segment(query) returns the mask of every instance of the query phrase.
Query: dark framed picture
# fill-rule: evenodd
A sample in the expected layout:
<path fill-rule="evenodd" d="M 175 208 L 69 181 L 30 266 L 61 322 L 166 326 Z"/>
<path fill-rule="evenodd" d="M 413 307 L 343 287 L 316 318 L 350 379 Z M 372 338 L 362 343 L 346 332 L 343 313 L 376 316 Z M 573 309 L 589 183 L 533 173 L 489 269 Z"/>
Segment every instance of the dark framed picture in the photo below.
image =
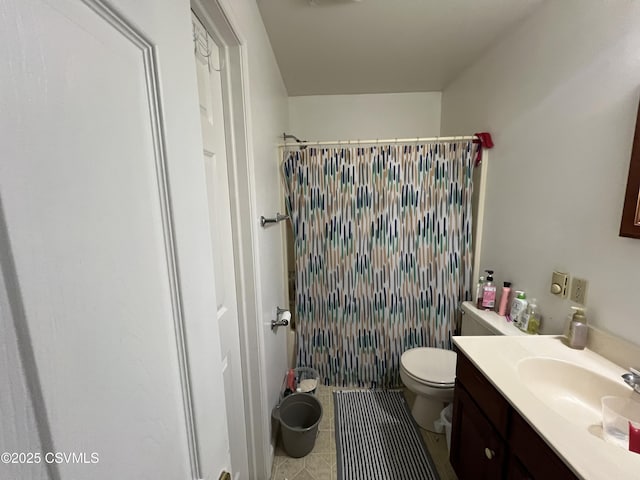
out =
<path fill-rule="evenodd" d="M 625 197 L 619 235 L 625 237 L 640 238 L 640 108 L 639 108 L 630 163 Z"/>

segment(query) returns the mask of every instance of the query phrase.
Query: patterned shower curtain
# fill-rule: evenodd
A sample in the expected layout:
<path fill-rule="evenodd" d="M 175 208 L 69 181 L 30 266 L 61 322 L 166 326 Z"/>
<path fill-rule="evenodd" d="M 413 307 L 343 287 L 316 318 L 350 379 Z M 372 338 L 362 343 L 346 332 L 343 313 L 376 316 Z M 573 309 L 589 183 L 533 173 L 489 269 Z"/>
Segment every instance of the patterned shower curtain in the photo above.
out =
<path fill-rule="evenodd" d="M 472 216 L 471 212 L 472 174 L 477 145 L 466 142 L 336 148 L 308 148 L 284 153 L 283 172 L 287 189 L 287 206 L 293 223 L 296 268 L 297 364 L 317 369 L 325 384 L 342 386 L 391 387 L 400 385 L 399 371 L 400 357 L 406 349 L 421 346 L 451 348 L 451 338 L 457 306 L 461 301 L 470 299 L 472 259 Z"/>

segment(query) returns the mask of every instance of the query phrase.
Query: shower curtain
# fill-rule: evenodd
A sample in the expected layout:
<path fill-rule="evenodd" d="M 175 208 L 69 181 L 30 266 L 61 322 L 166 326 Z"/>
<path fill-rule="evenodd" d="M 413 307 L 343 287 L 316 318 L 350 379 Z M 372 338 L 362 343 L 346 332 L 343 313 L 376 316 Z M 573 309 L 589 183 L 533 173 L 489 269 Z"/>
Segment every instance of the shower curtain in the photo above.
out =
<path fill-rule="evenodd" d="M 400 385 L 399 370 L 401 354 L 407 349 L 420 346 L 451 348 L 452 329 L 458 304 L 470 298 L 472 259 L 472 222 L 471 205 L 473 164 L 478 148 L 473 142 L 457 142 L 339 148 L 312 148 L 284 152 L 283 171 L 287 191 L 286 202 L 293 223 L 296 272 L 297 364 L 318 369 L 323 383 L 336 386 L 391 387 Z"/>

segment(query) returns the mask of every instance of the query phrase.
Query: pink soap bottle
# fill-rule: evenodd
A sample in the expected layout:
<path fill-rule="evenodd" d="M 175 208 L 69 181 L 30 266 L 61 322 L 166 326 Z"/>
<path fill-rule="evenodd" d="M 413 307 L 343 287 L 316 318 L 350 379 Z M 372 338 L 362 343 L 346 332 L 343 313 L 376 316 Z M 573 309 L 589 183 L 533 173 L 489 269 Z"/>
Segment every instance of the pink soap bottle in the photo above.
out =
<path fill-rule="evenodd" d="M 496 287 L 493 283 L 493 270 L 485 270 L 488 274 L 483 289 L 482 305 L 482 309 L 487 310 L 495 310 Z"/>
<path fill-rule="evenodd" d="M 504 282 L 499 307 L 498 314 L 501 316 L 506 316 L 507 312 L 508 304 L 511 288 L 511 282 Z"/>

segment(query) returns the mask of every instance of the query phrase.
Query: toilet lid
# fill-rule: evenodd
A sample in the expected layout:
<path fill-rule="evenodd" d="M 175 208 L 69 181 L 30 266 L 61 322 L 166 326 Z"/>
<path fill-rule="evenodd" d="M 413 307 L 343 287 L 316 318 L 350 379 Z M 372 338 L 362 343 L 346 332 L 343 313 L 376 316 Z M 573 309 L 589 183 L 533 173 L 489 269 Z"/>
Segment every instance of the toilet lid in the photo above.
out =
<path fill-rule="evenodd" d="M 419 380 L 426 383 L 441 385 L 453 385 L 455 381 L 456 360 L 457 356 L 455 352 L 448 350 L 436 348 L 420 347 L 422 348 L 415 348 L 405 351 L 401 358 L 401 364 L 407 373 Z"/>

